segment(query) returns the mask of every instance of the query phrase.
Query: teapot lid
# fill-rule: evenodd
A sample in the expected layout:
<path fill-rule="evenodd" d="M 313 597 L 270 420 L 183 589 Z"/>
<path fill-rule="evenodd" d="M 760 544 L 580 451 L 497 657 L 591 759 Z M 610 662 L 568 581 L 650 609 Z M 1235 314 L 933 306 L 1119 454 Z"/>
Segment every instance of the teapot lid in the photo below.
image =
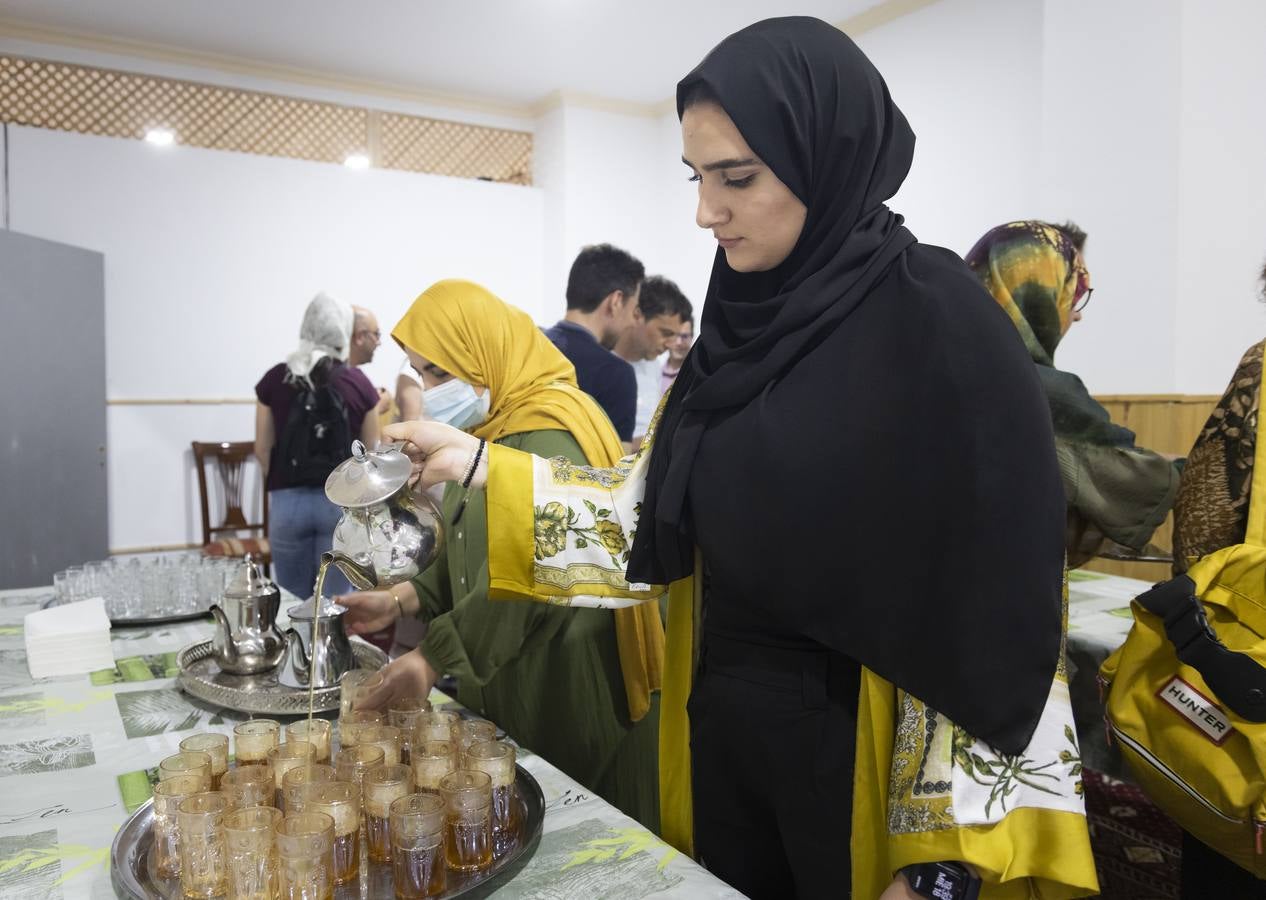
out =
<path fill-rule="evenodd" d="M 358 440 L 352 443 L 352 457 L 339 464 L 327 478 L 325 492 L 329 500 L 340 507 L 355 508 L 384 502 L 408 482 L 412 472 L 412 463 L 396 444 L 384 446 L 372 451 L 367 450 L 362 442 Z"/>
<path fill-rule="evenodd" d="M 249 552 L 244 558 L 242 566 L 238 567 L 234 575 L 224 590 L 224 597 L 234 599 L 253 599 L 280 592 L 278 587 L 264 575 L 263 568 L 254 559 Z"/>
<path fill-rule="evenodd" d="M 287 609 L 287 614 L 291 620 L 311 621 L 314 617 L 313 612 L 316 598 L 311 598 Z M 316 618 L 332 618 L 340 616 L 347 612 L 347 608 L 328 598 L 321 598 L 321 603 Z"/>

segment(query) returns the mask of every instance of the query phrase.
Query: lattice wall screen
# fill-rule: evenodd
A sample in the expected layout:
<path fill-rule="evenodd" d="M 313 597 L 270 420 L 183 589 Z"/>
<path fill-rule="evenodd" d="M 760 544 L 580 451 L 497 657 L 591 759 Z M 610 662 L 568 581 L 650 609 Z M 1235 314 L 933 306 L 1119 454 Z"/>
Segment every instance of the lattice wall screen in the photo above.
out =
<path fill-rule="evenodd" d="M 153 127 L 170 129 L 180 144 L 249 153 L 340 163 L 351 153 L 364 153 L 378 167 L 530 185 L 533 139 L 530 133 L 413 116 L 151 76 L 10 56 L 0 56 L 0 121 L 45 128 L 138 139 Z"/>

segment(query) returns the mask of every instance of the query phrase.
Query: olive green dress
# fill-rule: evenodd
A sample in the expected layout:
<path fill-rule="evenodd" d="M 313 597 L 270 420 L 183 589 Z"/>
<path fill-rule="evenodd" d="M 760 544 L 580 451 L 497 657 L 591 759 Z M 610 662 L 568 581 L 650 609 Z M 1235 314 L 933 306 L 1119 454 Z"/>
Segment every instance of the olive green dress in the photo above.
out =
<path fill-rule="evenodd" d="M 493 601 L 488 598 L 487 523 L 484 493 L 474 490 L 459 524 L 447 528 L 446 549 L 440 560 L 413 582 L 418 592 L 421 617 L 430 623 L 419 649 L 437 672 L 454 675 L 458 682 L 458 701 L 500 725 L 517 743 L 541 756 L 592 791 L 657 833 L 659 828 L 657 767 L 659 697 L 653 693 L 650 711 L 640 722 L 630 723 L 618 652 L 612 611 L 517 601 Z M 545 458 L 561 456 L 580 464 L 587 462 L 572 434 L 558 429 L 509 435 L 497 443 Z M 449 485 L 442 504 L 446 524 L 453 522 L 463 493 L 459 485 Z"/>

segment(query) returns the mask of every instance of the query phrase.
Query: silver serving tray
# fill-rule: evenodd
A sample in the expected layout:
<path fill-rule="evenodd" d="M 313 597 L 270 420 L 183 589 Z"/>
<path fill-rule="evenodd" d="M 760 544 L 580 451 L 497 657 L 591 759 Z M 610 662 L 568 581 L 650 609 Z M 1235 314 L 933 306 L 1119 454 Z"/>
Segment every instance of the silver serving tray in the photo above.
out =
<path fill-rule="evenodd" d="M 544 797 L 539 784 L 523 766 L 516 766 L 516 778 L 523 831 L 514 844 L 492 863 L 490 869 L 477 873 L 448 873 L 448 890 L 440 896 L 444 898 L 464 897 L 473 899 L 486 896 L 522 869 L 534 854 L 541 839 L 544 814 Z M 157 879 L 151 864 L 153 811 L 152 798 L 130 816 L 116 834 L 111 850 L 111 879 L 117 895 L 138 900 L 173 900 L 181 896 L 179 879 Z M 335 900 L 380 900 L 394 896 L 390 864 L 369 863 L 362 848 L 360 880 L 335 888 Z"/>
<path fill-rule="evenodd" d="M 277 675 L 280 668 L 255 675 L 242 676 L 222 672 L 213 658 L 211 641 L 202 641 L 184 647 L 176 656 L 180 671 L 176 681 L 179 687 L 192 696 L 213 705 L 251 714 L 278 715 L 307 715 L 309 708 L 309 696 L 307 688 L 295 688 L 280 684 Z M 388 657 L 383 651 L 359 639 L 351 639 L 353 653 L 360 668 L 376 670 L 388 662 Z M 335 686 L 315 690 L 314 712 L 326 712 L 340 708 L 339 687 Z"/>

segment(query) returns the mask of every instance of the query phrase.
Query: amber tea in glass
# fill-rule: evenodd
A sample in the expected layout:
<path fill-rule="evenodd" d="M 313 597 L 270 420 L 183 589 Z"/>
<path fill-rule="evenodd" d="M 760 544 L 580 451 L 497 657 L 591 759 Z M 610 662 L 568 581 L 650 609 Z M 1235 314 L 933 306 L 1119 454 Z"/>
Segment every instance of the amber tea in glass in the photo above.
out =
<path fill-rule="evenodd" d="M 216 733 L 203 733 L 190 736 L 181 741 L 179 747 L 182 752 L 196 752 L 205 753 L 211 758 L 211 782 L 210 791 L 219 790 L 219 782 L 228 766 L 229 739 L 227 735 Z"/>
<path fill-rule="evenodd" d="M 276 829 L 275 844 L 278 858 L 279 896 L 284 900 L 333 900 L 333 859 L 334 823 L 332 817 L 323 813 L 306 812 L 286 816 Z"/>
<path fill-rule="evenodd" d="M 359 872 L 361 808 L 360 787 L 346 782 L 338 781 L 329 783 L 308 785 L 303 791 L 304 812 L 320 812 L 330 816 L 334 822 L 333 855 L 333 874 L 335 884 L 344 884 L 356 878 Z"/>
<path fill-rule="evenodd" d="M 389 831 L 389 809 L 395 800 L 414 793 L 412 768 L 402 764 L 379 766 L 366 773 L 362 785 L 365 829 L 369 858 L 375 862 L 389 862 L 391 854 L 391 847 Z"/>
<path fill-rule="evenodd" d="M 449 868 L 455 871 L 476 871 L 488 867 L 493 859 L 491 824 L 491 779 L 485 772 L 457 771 L 445 776 L 440 783 L 440 792 L 445 804 L 445 856 Z"/>
<path fill-rule="evenodd" d="M 237 766 L 266 764 L 268 751 L 279 744 L 280 723 L 270 719 L 254 719 L 239 724 L 234 728 L 235 759 Z"/>
<path fill-rule="evenodd" d="M 224 819 L 224 825 L 227 853 L 228 885 L 228 900 L 274 900 L 278 889 L 277 863 L 275 847 L 275 831 L 283 816 L 280 810 L 267 806 L 254 806 L 228 813 Z"/>
<path fill-rule="evenodd" d="M 390 834 L 392 846 L 392 871 L 396 900 L 420 900 L 442 894 L 446 887 L 446 863 L 444 855 L 445 802 L 438 794 L 418 793 L 394 800 L 390 808 Z"/>
<path fill-rule="evenodd" d="M 466 769 L 484 772 L 490 776 L 492 783 L 492 796 L 491 817 L 495 855 L 499 855 L 507 850 L 519 831 L 519 812 L 515 784 L 516 770 L 515 766 L 516 752 L 512 745 L 499 741 L 488 741 L 470 745 L 466 753 Z"/>

